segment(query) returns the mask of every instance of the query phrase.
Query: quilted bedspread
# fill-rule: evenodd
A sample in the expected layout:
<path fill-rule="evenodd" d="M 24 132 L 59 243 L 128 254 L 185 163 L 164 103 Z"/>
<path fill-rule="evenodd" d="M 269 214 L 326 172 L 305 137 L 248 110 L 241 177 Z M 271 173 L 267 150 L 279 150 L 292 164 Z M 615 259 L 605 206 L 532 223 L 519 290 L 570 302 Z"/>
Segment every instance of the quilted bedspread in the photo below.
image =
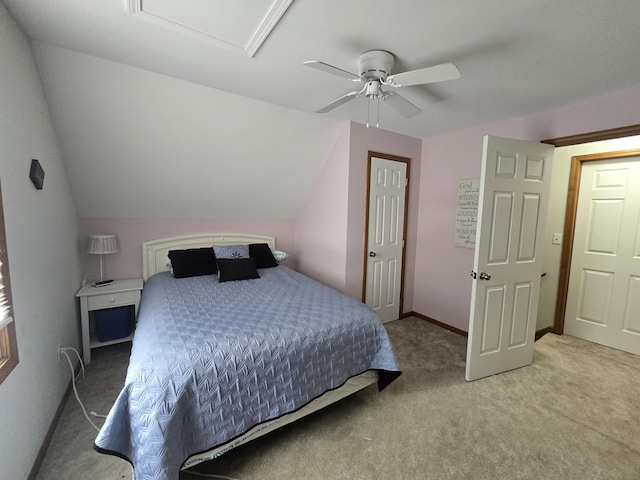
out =
<path fill-rule="evenodd" d="M 209 450 L 241 435 L 254 426 L 298 409 L 325 392 L 340 387 L 351 377 L 373 368 L 380 372 L 380 389 L 401 374 L 385 329 L 369 307 L 284 266 L 259 270 L 261 278 L 220 283 L 215 275 L 176 279 L 167 272 L 156 274 L 147 281 L 143 291 L 129 365 L 124 386 L 95 441 L 96 451 L 120 456 L 133 464 L 134 480 L 177 480 L 181 466 L 191 455 Z"/>

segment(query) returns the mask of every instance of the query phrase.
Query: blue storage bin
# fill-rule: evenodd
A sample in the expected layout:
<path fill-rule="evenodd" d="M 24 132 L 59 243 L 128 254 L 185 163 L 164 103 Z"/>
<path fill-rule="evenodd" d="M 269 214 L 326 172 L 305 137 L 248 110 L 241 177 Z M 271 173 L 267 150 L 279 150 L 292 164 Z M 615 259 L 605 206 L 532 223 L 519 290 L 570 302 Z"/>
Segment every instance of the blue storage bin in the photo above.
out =
<path fill-rule="evenodd" d="M 93 314 L 97 338 L 101 342 L 105 342 L 119 339 L 127 337 L 131 334 L 131 329 L 133 322 L 134 306 L 124 306 L 107 309 L 94 311 Z"/>

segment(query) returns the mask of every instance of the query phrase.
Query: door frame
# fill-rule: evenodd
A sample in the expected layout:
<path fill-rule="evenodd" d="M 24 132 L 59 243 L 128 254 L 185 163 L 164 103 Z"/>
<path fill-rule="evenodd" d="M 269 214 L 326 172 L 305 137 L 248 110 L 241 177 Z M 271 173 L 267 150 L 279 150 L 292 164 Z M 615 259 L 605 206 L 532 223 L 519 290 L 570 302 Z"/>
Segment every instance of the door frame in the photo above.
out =
<path fill-rule="evenodd" d="M 367 276 L 368 266 L 368 244 L 370 193 L 371 162 L 373 157 L 379 158 L 387 160 L 401 162 L 406 164 L 406 172 L 407 184 L 405 190 L 405 197 L 403 217 L 404 217 L 403 232 L 403 245 L 401 257 L 400 291 L 399 312 L 399 318 L 403 316 L 404 298 L 404 283 L 406 255 L 408 213 L 409 207 L 410 166 L 411 158 L 404 157 L 372 151 L 368 151 L 367 158 L 366 186 L 365 195 L 365 215 L 363 253 L 363 270 L 362 293 L 362 302 L 366 303 Z"/>
<path fill-rule="evenodd" d="M 571 157 L 571 163 L 564 226 L 558 289 L 553 333 L 562 334 L 564 330 L 566 308 L 569 285 L 573 245 L 575 237 L 575 228 L 578 206 L 579 188 L 581 179 L 582 165 L 587 162 L 617 159 L 623 159 L 640 155 L 640 149 L 598 153 Z"/>
<path fill-rule="evenodd" d="M 556 335 L 562 335 L 564 330 L 564 317 L 567 304 L 567 295 L 569 291 L 569 274 L 571 266 L 571 254 L 573 250 L 573 239 L 575 231 L 575 222 L 578 206 L 578 196 L 583 162 L 602 160 L 606 160 L 610 158 L 624 158 L 630 156 L 638 155 L 638 149 L 625 151 L 576 156 L 571 159 L 571 169 L 569 175 L 569 190 L 567 194 L 567 207 L 565 215 L 562 250 L 560 262 L 560 270 L 554 322 L 550 331 Z M 566 147 L 570 145 L 577 145 L 605 140 L 640 135 L 640 124 L 608 129 L 544 140 L 540 143 L 547 143 L 556 147 Z M 543 334 L 550 330 L 545 329 Z"/>

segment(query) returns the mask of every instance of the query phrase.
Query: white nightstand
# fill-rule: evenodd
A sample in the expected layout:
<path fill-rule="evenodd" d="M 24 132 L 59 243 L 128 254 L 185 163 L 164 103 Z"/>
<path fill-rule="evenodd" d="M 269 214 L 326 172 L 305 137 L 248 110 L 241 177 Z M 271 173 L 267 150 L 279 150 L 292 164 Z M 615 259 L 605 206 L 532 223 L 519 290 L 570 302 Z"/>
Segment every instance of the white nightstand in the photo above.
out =
<path fill-rule="evenodd" d="M 80 297 L 82 341 L 84 363 L 89 364 L 91 360 L 91 348 L 129 341 L 133 338 L 133 328 L 129 336 L 108 341 L 100 342 L 95 334 L 92 312 L 118 307 L 133 306 L 135 316 L 137 312 L 143 283 L 143 279 L 130 279 L 126 280 L 114 280 L 112 284 L 106 286 L 98 287 L 88 284 L 82 287 L 75 296 Z"/>

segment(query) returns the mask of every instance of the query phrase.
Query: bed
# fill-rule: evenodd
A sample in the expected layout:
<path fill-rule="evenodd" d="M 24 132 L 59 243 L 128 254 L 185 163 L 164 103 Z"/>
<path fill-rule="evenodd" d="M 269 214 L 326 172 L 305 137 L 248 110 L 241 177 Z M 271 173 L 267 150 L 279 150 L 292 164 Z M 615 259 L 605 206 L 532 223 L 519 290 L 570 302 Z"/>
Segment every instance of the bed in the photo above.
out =
<path fill-rule="evenodd" d="M 401 374 L 385 329 L 373 311 L 363 304 L 278 263 L 273 256 L 276 239 L 259 235 L 221 234 L 172 237 L 143 243 L 143 277 L 145 281 L 125 383 L 94 443 L 97 452 L 119 456 L 132 464 L 134 480 L 178 480 L 180 470 L 214 458 L 237 446 L 259 437 L 367 387 L 376 382 L 380 391 Z M 214 261 L 216 273 L 211 273 L 210 258 L 215 247 Z"/>

